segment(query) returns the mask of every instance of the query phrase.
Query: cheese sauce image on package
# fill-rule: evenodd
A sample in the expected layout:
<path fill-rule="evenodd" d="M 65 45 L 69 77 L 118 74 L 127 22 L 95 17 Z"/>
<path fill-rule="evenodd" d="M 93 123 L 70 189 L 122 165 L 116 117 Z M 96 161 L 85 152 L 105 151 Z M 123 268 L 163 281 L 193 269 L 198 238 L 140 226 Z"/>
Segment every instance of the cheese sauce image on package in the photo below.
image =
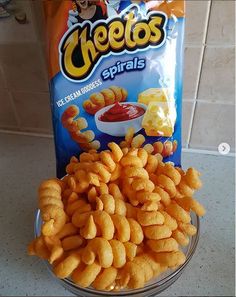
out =
<path fill-rule="evenodd" d="M 134 1 L 100 0 L 96 1 L 62 0 L 54 1 L 44 0 L 44 9 L 46 21 L 50 83 L 51 104 L 56 151 L 57 169 L 57 177 L 65 176 L 65 167 L 69 162 L 70 158 L 92 150 L 106 150 L 108 142 L 115 142 L 122 147 L 139 146 L 151 148 L 145 144 L 153 144 L 152 154 L 162 154 L 165 162 L 172 162 L 177 166 L 181 166 L 181 116 L 184 23 L 185 8 L 184 1 Z M 141 138 L 142 142 L 129 142 L 125 137 L 128 131 L 134 137 Z"/>

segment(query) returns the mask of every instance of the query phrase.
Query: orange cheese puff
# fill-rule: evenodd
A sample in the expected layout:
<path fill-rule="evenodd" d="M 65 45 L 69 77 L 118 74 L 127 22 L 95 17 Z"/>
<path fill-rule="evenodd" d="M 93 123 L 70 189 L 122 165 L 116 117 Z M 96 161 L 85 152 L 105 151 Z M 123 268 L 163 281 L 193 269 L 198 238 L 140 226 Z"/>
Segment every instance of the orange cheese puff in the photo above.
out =
<path fill-rule="evenodd" d="M 124 169 L 124 173 L 127 178 L 131 178 L 133 177 L 138 178 L 149 179 L 149 176 L 147 171 L 143 168 L 129 167 L 125 167 Z"/>
<path fill-rule="evenodd" d="M 125 139 L 125 140 L 127 144 L 131 144 L 133 138 L 135 133 L 135 131 L 133 127 L 129 127 L 126 132 Z"/>
<path fill-rule="evenodd" d="M 179 184 L 181 180 L 181 176 L 179 172 L 175 168 L 175 167 L 170 164 L 166 163 L 167 164 L 161 163 L 157 169 L 157 175 L 158 173 L 160 174 L 162 173 L 167 176 L 173 181 L 175 185 L 177 185 Z"/>
<path fill-rule="evenodd" d="M 93 287 L 98 290 L 109 290 L 109 287 L 115 282 L 117 275 L 117 269 L 113 267 L 108 267 L 110 268 L 104 268 L 99 274 L 96 278 L 94 282 L 92 284 Z"/>
<path fill-rule="evenodd" d="M 152 254 L 150 253 L 145 253 L 141 255 L 141 258 L 145 260 L 149 265 L 152 269 L 153 273 L 153 276 L 158 276 L 161 272 L 161 268 L 160 264 L 156 262 L 152 256 Z"/>
<path fill-rule="evenodd" d="M 86 222 L 85 226 L 80 229 L 80 234 L 83 238 L 88 239 L 92 239 L 96 237 L 97 232 L 97 228 L 96 226 L 92 215 L 90 215 L 87 222 Z"/>
<path fill-rule="evenodd" d="M 136 198 L 138 202 L 143 203 L 144 203 L 148 201 L 152 201 L 156 202 L 161 200 L 161 198 L 159 194 L 157 193 L 152 192 L 152 193 L 144 191 L 140 191 L 136 193 Z"/>
<path fill-rule="evenodd" d="M 127 260 L 128 260 L 132 261 L 136 255 L 137 253 L 137 245 L 131 242 L 124 242 L 124 248 L 125 246 Z"/>
<path fill-rule="evenodd" d="M 113 254 L 113 261 L 112 265 L 116 268 L 119 268 L 125 265 L 126 261 L 126 252 L 125 247 L 123 243 L 117 240 L 110 240 L 109 242 L 111 246 Z"/>
<path fill-rule="evenodd" d="M 68 203 L 67 207 L 66 208 L 66 213 L 70 216 L 72 216 L 77 209 L 81 209 L 81 207 L 83 207 L 87 205 L 88 205 L 84 200 L 80 199 L 81 200 L 77 200 L 71 203 Z"/>
<path fill-rule="evenodd" d="M 142 256 L 138 256 L 134 258 L 133 263 L 136 263 L 144 273 L 145 281 L 146 282 L 148 282 L 153 276 L 153 272 L 152 268 L 146 260 Z"/>
<path fill-rule="evenodd" d="M 90 265 L 81 265 L 77 268 L 73 272 L 71 277 L 74 282 L 78 285 L 82 287 L 87 287 L 91 285 L 94 281 L 100 272 L 101 270 L 101 266 L 97 263 L 95 262 Z"/>
<path fill-rule="evenodd" d="M 126 216 L 127 218 L 131 218 L 136 219 L 137 217 L 137 208 L 136 208 L 132 205 L 129 203 L 125 203 L 126 207 Z"/>
<path fill-rule="evenodd" d="M 120 147 L 114 142 L 110 142 L 109 144 L 108 142 L 108 147 L 109 147 L 112 153 L 113 159 L 115 162 L 119 162 L 123 156 L 123 153 Z"/>
<path fill-rule="evenodd" d="M 99 177 L 97 174 L 90 172 L 88 172 L 88 177 L 87 175 L 88 179 L 88 183 L 91 185 L 97 186 L 98 187 L 100 186 L 100 182 Z"/>
<path fill-rule="evenodd" d="M 158 201 L 148 201 L 146 202 L 142 205 L 141 210 L 146 211 L 154 211 L 158 210 Z"/>
<path fill-rule="evenodd" d="M 179 251 L 172 251 L 174 252 L 170 252 L 156 253 L 155 255 L 155 259 L 158 263 L 162 263 L 161 264 L 169 267 L 173 267 L 181 265 L 185 262 L 186 258 L 183 252 Z"/>
<path fill-rule="evenodd" d="M 73 192 L 72 191 L 68 197 L 67 196 L 66 204 L 70 203 L 74 203 L 72 202 L 79 200 L 79 195 L 77 193 Z"/>
<path fill-rule="evenodd" d="M 125 200 L 125 198 L 120 190 L 119 186 L 118 185 L 114 183 L 110 183 L 108 186 L 109 192 L 114 198 L 122 200 Z"/>
<path fill-rule="evenodd" d="M 152 181 L 146 179 L 136 178 L 138 179 L 134 179 L 133 183 L 132 181 L 132 186 L 133 190 L 138 191 L 145 190 L 143 191 L 152 192 L 154 190 L 155 186 Z"/>
<path fill-rule="evenodd" d="M 104 210 L 109 214 L 114 214 L 115 212 L 115 201 L 112 195 L 108 194 L 104 194 L 99 197 L 99 198 L 101 201 L 103 206 L 103 210 Z"/>
<path fill-rule="evenodd" d="M 148 155 L 148 158 L 147 163 L 145 167 L 145 169 L 146 169 L 148 173 L 153 173 L 157 170 L 158 164 L 158 159 L 153 155 Z"/>
<path fill-rule="evenodd" d="M 182 232 L 178 229 L 174 230 L 172 233 L 172 237 L 182 246 L 187 246 L 189 243 L 189 238 L 186 234 Z"/>
<path fill-rule="evenodd" d="M 171 199 L 169 194 L 162 188 L 158 186 L 155 186 L 154 191 L 154 192 L 159 194 L 161 198 L 160 202 L 161 201 L 165 206 L 167 206 L 171 203 Z"/>
<path fill-rule="evenodd" d="M 137 219 L 139 223 L 143 226 L 158 225 L 162 225 L 164 222 L 164 217 L 160 212 L 156 211 L 143 211 L 139 209 L 138 208 L 137 215 Z"/>
<path fill-rule="evenodd" d="M 74 235 L 72 236 L 67 237 L 63 239 L 62 240 L 62 246 L 65 251 L 76 249 L 80 247 L 84 242 L 84 239 L 79 235 Z"/>
<path fill-rule="evenodd" d="M 167 239 L 153 240 L 147 240 L 147 242 L 146 242 L 150 249 L 155 252 L 168 252 L 177 251 L 178 249 L 178 245 L 177 241 L 173 238 L 165 238 Z"/>
<path fill-rule="evenodd" d="M 82 260 L 85 264 L 90 265 L 95 262 L 96 257 L 101 267 L 106 268 L 111 266 L 113 262 L 113 255 L 112 248 L 108 240 L 98 237 L 93 239 L 92 239 L 88 242 L 87 246 L 83 249 L 82 254 Z"/>
<path fill-rule="evenodd" d="M 131 289 L 136 289 L 144 287 L 145 281 L 145 277 L 144 273 L 136 263 L 132 262 L 127 262 L 121 272 L 121 276 L 118 282 L 117 282 L 119 286 L 124 288 L 126 286 Z"/>
<path fill-rule="evenodd" d="M 115 202 L 115 214 L 122 215 L 122 216 L 126 216 L 126 205 L 124 201 L 118 198 L 114 198 Z"/>
<path fill-rule="evenodd" d="M 147 151 L 143 148 L 139 148 L 138 151 L 137 156 L 139 157 L 143 164 L 143 167 L 146 166 L 148 159 L 148 155 Z"/>
<path fill-rule="evenodd" d="M 185 223 L 190 223 L 191 219 L 190 214 L 181 207 L 176 203 L 172 203 L 166 207 L 166 212 L 173 217 L 178 221 Z"/>
<path fill-rule="evenodd" d="M 50 255 L 50 252 L 46 245 L 42 236 L 35 238 L 28 246 L 28 254 L 31 255 L 36 255 L 41 258 L 46 259 L 48 259 Z"/>
<path fill-rule="evenodd" d="M 81 261 L 81 258 L 79 254 L 78 253 L 74 253 L 70 255 L 56 265 L 53 270 L 54 273 L 57 277 L 62 279 L 70 276 L 73 271 L 78 267 Z"/>
<path fill-rule="evenodd" d="M 111 174 L 110 181 L 113 182 L 119 179 L 121 175 L 122 168 L 120 164 L 116 164 L 116 168 L 115 169 Z"/>
<path fill-rule="evenodd" d="M 111 214 L 111 218 L 115 227 L 115 236 L 119 241 L 124 242 L 129 241 L 130 237 L 130 226 L 128 221 L 126 218 L 126 217 L 116 214 L 112 215 Z"/>
<path fill-rule="evenodd" d="M 120 164 L 124 167 L 131 166 L 141 168 L 143 167 L 143 164 L 140 158 L 136 156 L 128 155 L 125 156 L 121 158 L 123 159 L 120 160 Z"/>
<path fill-rule="evenodd" d="M 143 227 L 144 234 L 146 238 L 151 239 L 160 240 L 158 239 L 169 238 L 171 236 L 172 232 L 170 228 L 168 226 L 164 225 L 159 226 L 157 225 L 150 225 L 152 226 L 147 226 Z"/>
<path fill-rule="evenodd" d="M 205 209 L 198 201 L 191 197 L 183 197 L 185 198 L 177 199 L 176 198 L 176 202 L 183 208 L 188 211 L 192 210 L 193 211 L 199 216 L 201 216 L 205 215 Z"/>
<path fill-rule="evenodd" d="M 92 212 L 90 211 L 91 212 L 86 212 L 81 214 L 79 209 L 78 211 L 77 209 L 77 212 L 76 210 L 72 217 L 72 221 L 73 225 L 74 225 L 79 228 L 83 227 L 86 223 L 86 221 L 87 221 L 89 217 Z"/>
<path fill-rule="evenodd" d="M 162 215 L 163 215 L 164 219 L 164 224 L 169 227 L 172 231 L 176 229 L 177 229 L 178 225 L 176 220 L 165 211 L 163 210 L 159 210 Z"/>
<path fill-rule="evenodd" d="M 126 155 L 128 153 L 128 149 L 129 145 L 126 141 L 121 141 L 119 144 L 120 148 L 121 148 L 124 155 Z"/>
<path fill-rule="evenodd" d="M 171 198 L 175 196 L 176 192 L 176 188 L 174 182 L 173 183 L 172 179 L 165 175 L 161 174 L 162 175 L 158 175 L 156 180 L 157 180 L 158 185 L 164 189 L 169 194 Z"/>
<path fill-rule="evenodd" d="M 65 224 L 59 233 L 57 233 L 56 237 L 59 239 L 61 239 L 67 236 L 69 236 L 77 234 L 78 229 L 71 223 L 66 223 L 68 224 Z"/>
<path fill-rule="evenodd" d="M 115 230 L 114 228 L 113 219 L 111 219 L 111 216 L 104 211 L 94 211 L 93 214 L 93 218 L 95 223 L 98 228 L 99 226 L 99 230 L 101 230 L 101 236 L 105 239 L 110 240 L 113 238 Z M 112 216 L 116 216 L 118 215 L 114 215 Z"/>
<path fill-rule="evenodd" d="M 63 256 L 64 252 L 63 248 L 60 246 L 54 246 L 51 250 L 50 256 L 48 260 L 50 264 L 52 264 L 57 260 L 61 258 Z"/>
<path fill-rule="evenodd" d="M 61 241 L 57 236 L 57 235 L 55 236 L 44 236 L 43 239 L 47 247 L 50 251 L 52 250 L 54 246 L 61 246 Z"/>
<path fill-rule="evenodd" d="M 102 163 L 98 162 L 96 162 L 94 163 L 93 164 L 92 170 L 95 174 L 96 172 L 99 176 L 99 178 L 102 182 L 107 183 L 110 181 L 111 174 Z"/>
<path fill-rule="evenodd" d="M 138 222 L 135 219 L 131 218 L 127 218 L 128 222 L 129 222 L 130 230 L 130 241 L 138 245 L 139 244 L 143 241 L 144 237 L 142 228 Z"/>
<path fill-rule="evenodd" d="M 192 236 L 196 234 L 197 230 L 195 226 L 191 224 L 187 224 L 180 222 L 178 222 L 178 226 L 180 230 L 187 234 L 187 235 Z"/>
<path fill-rule="evenodd" d="M 43 235 L 48 236 L 52 236 L 58 233 L 62 229 L 66 222 L 66 215 L 63 209 L 57 206 L 53 205 L 47 205 L 41 209 L 41 213 L 42 219 L 44 223 L 43 223 L 41 231 Z"/>
<path fill-rule="evenodd" d="M 185 175 L 181 180 L 177 187 L 177 190 L 181 196 L 185 196 L 190 197 L 194 194 L 194 189 L 192 188 L 188 185 L 186 180 L 185 179 Z"/>
<path fill-rule="evenodd" d="M 106 184 L 102 182 L 101 182 L 99 187 L 97 187 L 97 191 L 100 195 L 105 194 L 109 194 L 109 189 L 107 185 L 108 184 Z"/>
<path fill-rule="evenodd" d="M 145 137 L 141 134 L 136 135 L 132 140 L 131 145 L 132 148 L 140 148 L 143 144 L 145 141 Z"/>
<path fill-rule="evenodd" d="M 65 124 L 68 118 L 72 118 L 76 117 L 79 113 L 79 109 L 76 105 L 72 105 L 68 107 L 63 113 L 61 119 L 63 125 Z"/>
<path fill-rule="evenodd" d="M 103 151 L 100 153 L 100 157 L 103 164 L 106 165 L 110 172 L 113 172 L 115 170 L 116 166 L 116 164 L 113 159 L 110 152 Z"/>
<path fill-rule="evenodd" d="M 144 149 L 150 154 L 152 154 L 154 151 L 154 146 L 153 148 L 152 144 L 148 144 L 144 145 L 143 149 Z"/>
<path fill-rule="evenodd" d="M 200 174 L 197 170 L 193 168 L 189 168 L 186 172 L 185 179 L 190 187 L 194 189 L 200 189 L 202 187 L 202 183 L 199 177 L 200 175 Z"/>
<path fill-rule="evenodd" d="M 97 196 L 97 192 L 95 187 L 91 187 L 87 194 L 88 200 L 90 203 L 96 202 L 95 201 Z"/>

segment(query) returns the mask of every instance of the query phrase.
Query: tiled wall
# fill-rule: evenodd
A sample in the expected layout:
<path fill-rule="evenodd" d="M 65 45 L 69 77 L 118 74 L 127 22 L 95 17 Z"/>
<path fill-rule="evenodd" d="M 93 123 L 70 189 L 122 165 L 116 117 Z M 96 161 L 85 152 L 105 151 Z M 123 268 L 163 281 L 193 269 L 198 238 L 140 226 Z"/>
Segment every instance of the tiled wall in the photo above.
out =
<path fill-rule="evenodd" d="M 230 144 L 234 151 L 235 120 L 234 107 L 234 65 L 235 43 L 234 37 L 235 19 L 235 1 L 221 1 L 217 0 L 207 1 L 187 1 L 184 80 L 183 105 L 183 147 L 212 150 L 217 150 L 218 144 L 225 141 Z M 23 25 L 18 24 L 13 17 L 0 20 L 0 129 L 23 131 L 52 134 L 46 68 L 43 49 L 43 35 L 41 27 L 42 17 L 42 12 L 40 8 L 40 1 L 23 0 L 19 1 L 13 0 L 12 10 L 24 10 L 27 15 L 28 23 Z"/>

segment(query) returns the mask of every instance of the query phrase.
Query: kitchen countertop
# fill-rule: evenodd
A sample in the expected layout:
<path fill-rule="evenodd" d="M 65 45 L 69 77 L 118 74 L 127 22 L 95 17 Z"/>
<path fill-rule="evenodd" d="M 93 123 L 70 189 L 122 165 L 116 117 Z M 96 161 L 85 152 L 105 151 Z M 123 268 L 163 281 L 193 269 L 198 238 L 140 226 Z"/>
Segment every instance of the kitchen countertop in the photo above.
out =
<path fill-rule="evenodd" d="M 19 296 L 32 295 L 49 296 L 68 296 L 72 295 L 53 279 L 47 271 L 45 266 L 38 258 L 26 256 L 26 246 L 33 237 L 34 214 L 37 206 L 37 188 L 41 180 L 55 176 L 55 160 L 53 139 L 5 134 L 0 134 L 0 179 L 1 183 L 0 214 L 0 232 L 1 236 L 0 259 L 0 295 L 8 296 L 12 295 Z M 234 158 L 230 157 L 188 153 L 183 153 L 183 169 L 192 166 L 202 172 L 202 179 L 205 185 L 196 195 L 197 199 L 207 208 L 207 215 L 201 219 L 201 230 L 199 243 L 196 251 L 188 266 L 178 280 L 159 296 L 234 296 L 234 229 L 235 225 L 234 214 Z"/>

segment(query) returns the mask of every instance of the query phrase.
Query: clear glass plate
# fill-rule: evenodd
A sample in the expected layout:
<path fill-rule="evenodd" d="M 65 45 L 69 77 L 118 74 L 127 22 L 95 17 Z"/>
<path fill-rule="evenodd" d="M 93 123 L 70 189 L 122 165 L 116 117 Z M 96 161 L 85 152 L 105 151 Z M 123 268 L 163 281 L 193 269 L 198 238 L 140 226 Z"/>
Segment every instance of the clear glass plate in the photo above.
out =
<path fill-rule="evenodd" d="M 148 297 L 154 296 L 162 292 L 177 280 L 180 276 L 192 257 L 196 249 L 199 238 L 200 228 L 200 224 L 199 217 L 195 213 L 191 213 L 191 223 L 197 228 L 197 232 L 195 236 L 190 237 L 190 241 L 188 246 L 186 248 L 182 249 L 186 256 L 186 262 L 174 270 L 169 269 L 168 271 L 153 279 L 148 283 L 146 284 L 144 288 L 132 290 L 123 290 L 118 292 L 106 291 L 100 291 L 96 290 L 91 287 L 87 288 L 83 288 L 76 285 L 72 280 L 68 278 L 64 279 L 59 279 L 53 274 L 51 265 L 45 260 L 43 261 L 54 278 L 63 286 L 71 292 L 78 296 L 127 296 Z M 40 210 L 38 210 L 36 214 L 34 230 L 35 232 L 35 236 L 40 236 L 42 222 L 40 214 Z"/>

